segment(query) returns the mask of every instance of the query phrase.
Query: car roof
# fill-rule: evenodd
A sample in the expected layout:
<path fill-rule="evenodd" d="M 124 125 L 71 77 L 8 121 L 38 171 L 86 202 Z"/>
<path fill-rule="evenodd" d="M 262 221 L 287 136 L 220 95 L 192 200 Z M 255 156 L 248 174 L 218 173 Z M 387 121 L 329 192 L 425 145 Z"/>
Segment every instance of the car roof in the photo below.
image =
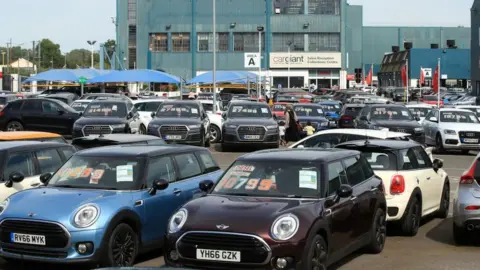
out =
<path fill-rule="evenodd" d="M 52 142 L 29 141 L 3 141 L 5 142 L 0 142 L 0 151 L 9 150 L 30 150 L 32 149 L 30 148 L 35 146 L 39 148 L 60 147 L 64 147 L 68 144 Z"/>
<path fill-rule="evenodd" d="M 457 105 L 456 108 L 461 108 L 459 109 L 464 108 L 480 108 L 480 106 L 478 105 Z"/>
<path fill-rule="evenodd" d="M 93 140 L 101 141 L 122 142 L 128 143 L 131 142 L 138 142 L 154 140 L 162 140 L 159 137 L 150 135 L 134 134 L 107 134 L 105 135 L 92 135 L 81 137 L 76 138 L 72 140 L 72 144 L 79 141 L 95 141 Z"/>
<path fill-rule="evenodd" d="M 143 145 L 126 145 L 110 146 L 87 149 L 76 153 L 75 155 L 95 157 L 150 157 L 155 156 L 189 152 L 198 151 L 208 151 L 207 149 L 202 147 L 181 145 L 171 144 L 173 145 L 165 145 L 155 146 L 153 145 L 146 147 Z"/>
<path fill-rule="evenodd" d="M 457 108 L 442 108 L 438 111 L 443 112 L 451 111 L 454 112 L 471 112 L 470 110 Z"/>
<path fill-rule="evenodd" d="M 49 94 L 46 96 L 47 98 L 50 97 L 63 97 L 68 96 L 68 97 L 77 95 L 73 93 L 68 93 L 68 92 L 66 93 L 59 93 Z"/>
<path fill-rule="evenodd" d="M 340 103 L 340 101 L 324 101 L 317 103 L 323 105 L 328 105 L 332 104 L 333 105 L 338 105 L 336 104 Z"/>
<path fill-rule="evenodd" d="M 85 103 L 89 103 L 95 100 L 91 99 L 78 99 L 74 101 L 74 103 L 76 102 L 79 103 L 77 102 Z"/>
<path fill-rule="evenodd" d="M 380 107 L 384 108 L 384 107 L 388 108 L 399 107 L 405 108 L 405 105 L 401 104 L 369 104 L 368 106 L 373 108 Z"/>
<path fill-rule="evenodd" d="M 387 140 L 357 140 L 353 141 L 350 141 L 339 144 L 334 147 L 349 146 L 359 147 L 364 146 L 370 146 L 383 148 L 388 149 L 396 149 L 394 150 L 404 149 L 421 146 L 418 142 L 412 141 L 407 141 Z"/>
<path fill-rule="evenodd" d="M 168 100 L 169 99 L 163 98 L 164 99 L 160 98 L 156 98 L 152 99 L 144 99 L 134 100 L 133 102 L 134 104 L 138 103 L 142 103 L 159 102 L 164 102 Z"/>
<path fill-rule="evenodd" d="M 297 161 L 311 162 L 309 161 L 327 162 L 359 154 L 359 151 L 348 151 L 336 149 L 308 148 L 295 148 L 291 149 L 285 148 L 283 149 L 275 149 L 259 151 L 254 152 L 246 154 L 242 156 L 237 159 L 239 161 Z"/>
<path fill-rule="evenodd" d="M 54 133 L 45 132 L 31 131 L 8 131 L 4 132 L 0 132 L 0 140 L 25 140 L 32 139 L 51 138 L 61 138 L 62 136 L 58 134 Z"/>
<path fill-rule="evenodd" d="M 117 98 L 119 99 L 95 99 L 90 102 L 93 103 L 123 103 L 125 104 L 129 102 L 125 99 Z"/>
<path fill-rule="evenodd" d="M 192 104 L 199 105 L 200 103 L 199 101 L 195 100 L 172 100 L 168 99 L 170 100 L 164 100 L 163 104 L 164 103 L 169 104 Z"/>
<path fill-rule="evenodd" d="M 253 104 L 262 105 L 268 106 L 268 104 L 266 103 L 254 101 L 242 100 L 231 100 L 233 101 L 229 101 L 233 103 L 233 102 L 237 105 L 249 105 Z"/>
<path fill-rule="evenodd" d="M 420 104 L 421 103 L 417 104 L 412 104 L 404 105 L 408 108 L 432 108 L 432 105 L 424 104 Z"/>
<path fill-rule="evenodd" d="M 365 107 L 366 105 L 362 103 L 349 103 L 347 104 L 343 105 L 346 107 Z"/>
<path fill-rule="evenodd" d="M 300 106 L 314 106 L 321 107 L 321 105 L 317 103 L 296 103 L 292 104 L 293 107 Z"/>

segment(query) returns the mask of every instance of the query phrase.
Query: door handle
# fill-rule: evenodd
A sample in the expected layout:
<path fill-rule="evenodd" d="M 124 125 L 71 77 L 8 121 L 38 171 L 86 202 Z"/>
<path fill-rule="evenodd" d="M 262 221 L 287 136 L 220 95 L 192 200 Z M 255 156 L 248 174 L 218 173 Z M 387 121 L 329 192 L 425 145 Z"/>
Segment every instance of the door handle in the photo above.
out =
<path fill-rule="evenodd" d="M 175 189 L 173 192 L 173 194 L 179 194 L 183 191 L 179 189 Z"/>

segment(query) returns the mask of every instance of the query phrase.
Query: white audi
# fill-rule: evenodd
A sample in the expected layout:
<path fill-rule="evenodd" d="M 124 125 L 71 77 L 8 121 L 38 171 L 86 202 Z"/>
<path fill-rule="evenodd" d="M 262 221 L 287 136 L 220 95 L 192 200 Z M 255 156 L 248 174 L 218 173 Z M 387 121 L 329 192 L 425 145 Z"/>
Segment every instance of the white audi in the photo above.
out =
<path fill-rule="evenodd" d="M 443 152 L 449 150 L 461 150 L 465 155 L 471 150 L 480 150 L 480 122 L 477 117 L 476 114 L 469 110 L 463 109 L 447 108 L 437 109 L 435 108 L 427 114 L 422 124 L 425 131 L 425 144 L 435 146 L 438 152 Z"/>

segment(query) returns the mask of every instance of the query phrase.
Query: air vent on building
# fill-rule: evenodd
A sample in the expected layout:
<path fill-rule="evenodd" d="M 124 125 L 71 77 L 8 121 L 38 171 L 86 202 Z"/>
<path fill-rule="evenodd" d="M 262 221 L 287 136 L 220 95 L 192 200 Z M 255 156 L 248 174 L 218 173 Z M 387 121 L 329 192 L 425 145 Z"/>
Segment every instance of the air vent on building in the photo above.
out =
<path fill-rule="evenodd" d="M 395 53 L 400 51 L 400 47 L 398 46 L 392 46 L 392 52 Z"/>
<path fill-rule="evenodd" d="M 412 49 L 413 45 L 413 43 L 411 42 L 404 42 L 404 49 L 407 50 L 408 50 Z"/>
<path fill-rule="evenodd" d="M 447 40 L 447 47 L 453 49 L 457 48 L 457 46 L 455 44 L 455 40 Z"/>
<path fill-rule="evenodd" d="M 438 49 L 439 48 L 439 44 L 431 44 L 430 48 L 431 46 L 431 49 Z"/>

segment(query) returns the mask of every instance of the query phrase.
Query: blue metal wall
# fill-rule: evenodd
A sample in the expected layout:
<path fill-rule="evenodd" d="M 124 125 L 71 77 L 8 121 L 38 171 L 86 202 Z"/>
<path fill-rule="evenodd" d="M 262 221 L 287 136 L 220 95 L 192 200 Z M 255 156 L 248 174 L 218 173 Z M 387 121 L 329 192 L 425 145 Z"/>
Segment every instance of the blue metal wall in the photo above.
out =
<path fill-rule="evenodd" d="M 433 72 L 436 68 L 439 57 L 441 60 L 441 75 L 448 75 L 448 79 L 470 79 L 471 75 L 470 54 L 470 49 L 410 49 L 409 77 L 413 79 L 418 79 L 420 74 L 420 68 L 431 68 Z"/>

